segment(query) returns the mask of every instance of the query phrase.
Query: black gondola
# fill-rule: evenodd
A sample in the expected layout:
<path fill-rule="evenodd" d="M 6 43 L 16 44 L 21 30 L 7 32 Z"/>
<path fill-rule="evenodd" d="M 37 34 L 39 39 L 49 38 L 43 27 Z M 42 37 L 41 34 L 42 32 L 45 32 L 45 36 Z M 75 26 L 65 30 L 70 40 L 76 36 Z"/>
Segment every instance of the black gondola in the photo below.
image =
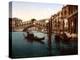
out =
<path fill-rule="evenodd" d="M 30 40 L 31 39 L 32 40 L 36 40 L 41 41 L 39 40 L 44 40 L 44 37 L 40 38 L 36 36 L 33 35 L 35 34 L 27 32 L 27 34 L 26 38 Z"/>

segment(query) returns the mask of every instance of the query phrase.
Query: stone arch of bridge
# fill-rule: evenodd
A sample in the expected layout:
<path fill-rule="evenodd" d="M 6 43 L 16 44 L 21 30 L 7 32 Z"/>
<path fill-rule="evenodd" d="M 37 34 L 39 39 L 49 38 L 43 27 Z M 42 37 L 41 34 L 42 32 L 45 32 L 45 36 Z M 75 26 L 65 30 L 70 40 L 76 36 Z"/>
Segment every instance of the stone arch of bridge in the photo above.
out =
<path fill-rule="evenodd" d="M 43 29 L 43 28 L 37 25 L 33 25 L 33 24 L 29 26 L 28 26 L 23 29 L 24 33 L 26 30 L 27 32 L 29 28 L 35 27 L 41 30 Z"/>

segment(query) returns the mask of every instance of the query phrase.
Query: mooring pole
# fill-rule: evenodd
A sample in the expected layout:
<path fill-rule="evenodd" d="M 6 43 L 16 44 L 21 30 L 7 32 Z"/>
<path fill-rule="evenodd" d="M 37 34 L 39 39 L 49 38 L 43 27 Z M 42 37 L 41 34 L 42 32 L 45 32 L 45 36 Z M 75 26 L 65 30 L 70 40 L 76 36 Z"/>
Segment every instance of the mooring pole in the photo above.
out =
<path fill-rule="evenodd" d="M 48 45 L 50 51 L 51 49 L 51 41 L 52 29 L 52 19 L 49 20 L 48 29 Z"/>

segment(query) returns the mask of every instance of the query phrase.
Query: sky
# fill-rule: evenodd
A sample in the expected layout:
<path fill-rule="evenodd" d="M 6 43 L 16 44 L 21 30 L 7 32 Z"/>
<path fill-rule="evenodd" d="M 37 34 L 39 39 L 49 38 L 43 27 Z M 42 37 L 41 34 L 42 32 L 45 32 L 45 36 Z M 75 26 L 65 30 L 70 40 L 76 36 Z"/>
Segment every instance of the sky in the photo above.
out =
<path fill-rule="evenodd" d="M 46 3 L 32 2 L 12 2 L 12 18 L 16 17 L 22 19 L 23 21 L 27 21 L 33 18 L 37 20 L 46 19 L 51 17 L 51 15 L 53 15 L 57 13 L 59 11 L 60 11 L 63 6 L 62 4 Z"/>

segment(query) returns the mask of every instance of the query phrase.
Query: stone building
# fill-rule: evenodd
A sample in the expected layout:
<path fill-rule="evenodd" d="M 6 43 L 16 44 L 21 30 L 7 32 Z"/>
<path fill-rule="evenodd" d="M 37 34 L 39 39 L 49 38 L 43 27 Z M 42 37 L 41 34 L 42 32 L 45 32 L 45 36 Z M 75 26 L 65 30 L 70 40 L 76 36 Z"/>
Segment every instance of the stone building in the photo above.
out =
<path fill-rule="evenodd" d="M 15 24 L 15 27 L 17 27 L 21 25 L 22 24 L 22 20 L 17 18 L 12 18 L 12 24 L 14 20 Z"/>
<path fill-rule="evenodd" d="M 67 5 L 63 7 L 62 10 L 55 14 L 51 16 L 52 22 L 52 31 L 57 32 L 64 32 L 62 31 L 72 33 L 77 33 L 78 31 L 77 32 L 78 28 L 78 6 L 76 5 Z"/>
<path fill-rule="evenodd" d="M 14 31 L 16 27 L 20 26 L 22 22 L 23 21 L 17 18 L 9 18 L 9 25 L 10 31 Z"/>
<path fill-rule="evenodd" d="M 76 5 L 67 5 L 63 7 L 62 10 L 63 15 L 62 15 L 67 21 L 68 27 L 67 32 L 72 33 L 77 33 L 78 31 L 77 32 L 78 28 L 78 6 Z M 65 20 L 64 19 L 64 21 L 65 21 Z"/>

